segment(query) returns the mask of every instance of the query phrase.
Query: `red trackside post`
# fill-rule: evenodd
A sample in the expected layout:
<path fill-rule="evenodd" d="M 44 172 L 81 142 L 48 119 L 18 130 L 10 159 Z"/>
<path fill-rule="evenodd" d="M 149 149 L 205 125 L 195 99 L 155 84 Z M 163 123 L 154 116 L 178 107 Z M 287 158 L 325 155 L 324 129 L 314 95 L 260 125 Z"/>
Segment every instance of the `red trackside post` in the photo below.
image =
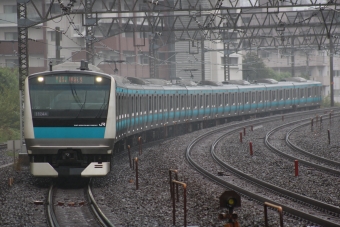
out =
<path fill-rule="evenodd" d="M 252 142 L 249 142 L 250 155 L 252 156 L 253 154 L 253 149 Z"/>
<path fill-rule="evenodd" d="M 298 160 L 296 160 L 294 161 L 295 165 L 295 176 L 298 176 Z"/>

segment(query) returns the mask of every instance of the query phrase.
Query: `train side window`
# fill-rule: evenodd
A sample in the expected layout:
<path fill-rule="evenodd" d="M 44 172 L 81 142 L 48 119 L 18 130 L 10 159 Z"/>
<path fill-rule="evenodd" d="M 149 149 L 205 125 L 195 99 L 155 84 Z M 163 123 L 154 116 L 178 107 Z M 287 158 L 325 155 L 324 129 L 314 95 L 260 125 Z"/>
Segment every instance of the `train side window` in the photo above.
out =
<path fill-rule="evenodd" d="M 158 110 L 161 111 L 162 109 L 161 94 L 159 97 L 158 108 Z"/>
<path fill-rule="evenodd" d="M 235 94 L 233 94 L 235 93 L 231 94 L 231 105 L 235 105 Z"/>
<path fill-rule="evenodd" d="M 155 94 L 154 99 L 154 104 L 153 108 L 154 112 L 157 112 L 157 97 Z"/>
<path fill-rule="evenodd" d="M 179 108 L 179 98 L 177 94 L 175 97 L 175 107 L 177 111 Z"/>
<path fill-rule="evenodd" d="M 203 108 L 203 95 L 200 95 L 200 104 L 199 102 L 200 108 Z"/>
<path fill-rule="evenodd" d="M 166 112 L 167 109 L 167 95 L 164 95 L 164 98 L 163 107 Z"/>
<path fill-rule="evenodd" d="M 183 110 L 185 105 L 184 102 L 184 96 L 182 94 L 181 99 L 181 109 Z"/>
<path fill-rule="evenodd" d="M 169 107 L 170 105 L 170 110 L 173 110 L 173 98 L 171 94 L 170 98 Z"/>
<path fill-rule="evenodd" d="M 195 108 L 196 110 L 197 106 L 197 95 L 193 95 L 193 108 Z"/>
<path fill-rule="evenodd" d="M 256 99 L 255 92 L 252 92 L 252 103 L 256 103 Z"/>
<path fill-rule="evenodd" d="M 275 91 L 272 91 L 272 101 L 275 101 L 276 100 Z"/>
<path fill-rule="evenodd" d="M 245 94 L 245 103 L 248 103 L 249 102 L 248 93 L 247 91 Z"/>
<path fill-rule="evenodd" d="M 263 92 L 259 92 L 258 95 L 258 102 L 262 102 L 263 98 L 262 93 L 263 95 Z"/>
<path fill-rule="evenodd" d="M 279 100 L 282 100 L 283 99 L 282 94 L 282 90 L 279 90 Z"/>
<path fill-rule="evenodd" d="M 206 107 L 209 107 L 209 102 L 208 101 L 209 95 L 205 95 L 205 101 Z"/>
<path fill-rule="evenodd" d="M 290 99 L 289 93 L 289 89 L 287 89 L 285 93 L 286 93 L 286 98 L 287 100 Z"/>
<path fill-rule="evenodd" d="M 149 111 L 151 114 L 152 110 L 152 98 L 153 97 L 149 96 Z"/>
<path fill-rule="evenodd" d="M 229 104 L 229 94 L 225 94 L 224 97 L 225 95 L 224 100 L 225 106 L 228 106 Z"/>

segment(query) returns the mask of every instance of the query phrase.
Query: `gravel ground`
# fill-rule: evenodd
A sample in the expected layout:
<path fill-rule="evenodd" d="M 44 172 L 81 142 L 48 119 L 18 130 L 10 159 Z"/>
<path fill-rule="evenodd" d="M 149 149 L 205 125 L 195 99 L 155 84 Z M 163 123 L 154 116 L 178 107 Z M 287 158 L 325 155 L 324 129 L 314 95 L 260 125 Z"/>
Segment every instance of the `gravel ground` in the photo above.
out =
<path fill-rule="evenodd" d="M 126 151 L 115 155 L 112 172 L 108 176 L 95 179 L 93 185 L 94 194 L 100 206 L 110 213 L 110 220 L 117 226 L 172 226 L 172 206 L 169 190 L 169 169 L 177 169 L 179 173 L 179 180 L 187 183 L 188 219 L 188 226 L 222 226 L 227 221 L 219 221 L 218 214 L 225 210 L 219 208 L 219 197 L 226 189 L 216 185 L 203 177 L 190 168 L 184 159 L 184 153 L 188 143 L 205 131 L 202 130 L 160 142 L 156 145 L 144 150 L 142 156 L 133 151 L 132 157 L 138 157 L 139 179 L 139 189 L 136 191 L 135 180 L 135 172 L 130 168 Z M 0 226 L 48 226 L 44 217 L 44 207 L 40 205 L 35 205 L 33 201 L 41 201 L 45 199 L 50 181 L 49 179 L 32 177 L 27 168 L 23 168 L 19 171 L 14 171 L 12 166 L 0 168 Z M 259 172 L 258 176 L 270 181 L 285 182 L 290 186 L 300 186 L 302 191 L 312 195 L 319 195 L 321 188 L 317 191 L 316 185 L 328 184 L 328 176 L 321 175 L 313 171 L 301 169 L 301 177 L 293 177 L 293 165 L 276 157 L 269 162 L 264 163 L 260 161 L 270 153 L 256 143 L 263 144 L 264 132 L 282 123 L 278 122 L 258 128 L 252 133 L 247 134 L 246 141 L 253 140 L 254 156 L 250 158 L 247 145 L 240 146 L 235 138 L 226 140 L 229 149 L 220 151 L 229 158 L 235 158 L 231 162 L 240 164 L 244 171 Z M 333 160 L 337 157 L 337 144 L 339 121 L 335 119 L 330 129 L 332 130 L 331 145 L 324 144 L 324 136 L 312 136 L 314 132 L 300 130 L 294 134 L 296 141 L 299 145 L 310 146 L 321 155 L 321 150 L 331 150 Z M 246 198 L 242 198 L 242 206 L 235 209 L 241 226 L 264 226 L 263 206 L 256 203 Z M 180 202 L 176 204 L 176 226 L 183 226 L 183 199 L 181 195 Z M 284 216 L 284 226 L 307 226 L 309 224 Z M 270 226 L 279 226 L 279 219 L 276 211 L 269 211 Z M 0 166 L 7 163 L 12 162 L 12 157 L 0 150 Z M 333 203 L 339 205 L 339 191 L 328 194 Z M 11 176 L 14 180 L 13 186 L 8 186 L 8 180 Z M 333 179 L 333 184 L 339 184 L 339 179 Z M 273 169 L 262 168 L 267 165 Z M 180 194 L 184 191 L 180 187 Z M 309 178 L 315 180 L 310 182 Z M 305 135 L 310 132 L 310 136 Z"/>
<path fill-rule="evenodd" d="M 190 168 L 184 159 L 184 153 L 188 143 L 203 133 L 203 131 L 197 131 L 183 136 L 165 141 L 147 150 L 141 155 L 134 153 L 133 157 L 138 156 L 139 162 L 139 189 L 136 191 L 134 171 L 129 167 L 127 153 L 121 153 L 116 159 L 113 170 L 107 177 L 96 179 L 93 190 L 95 195 L 102 195 L 98 197 L 100 205 L 111 207 L 111 219 L 116 226 L 172 226 L 172 207 L 169 190 L 169 169 L 177 169 L 179 173 L 179 180 L 187 183 L 188 219 L 188 226 L 222 226 L 225 221 L 220 221 L 217 215 L 224 210 L 219 208 L 219 197 L 226 189 L 222 188 L 207 180 Z M 270 182 L 274 179 L 284 182 L 292 186 L 303 183 L 306 188 L 314 188 L 315 182 L 319 183 L 320 175 L 309 174 L 315 180 L 310 182 L 301 176 L 297 178 L 293 178 L 294 170 L 285 161 L 275 157 L 269 163 L 275 170 L 278 176 L 265 167 L 268 163 L 260 160 L 267 155 L 261 148 L 256 149 L 256 155 L 249 157 L 248 147 L 244 144 L 240 146 L 237 135 L 233 138 L 227 139 L 224 147 L 228 147 L 232 151 L 226 157 L 230 158 L 230 162 L 239 164 L 240 168 L 246 167 L 248 171 L 259 171 L 252 174 L 260 175 Z M 246 198 L 242 198 L 242 207 L 234 209 L 238 215 L 241 226 L 264 226 L 263 206 L 256 204 Z M 283 123 L 277 122 L 254 131 L 252 136 L 248 135 L 250 139 L 257 139 L 258 144 L 263 144 L 263 139 L 266 131 Z M 183 199 L 177 204 L 176 226 L 183 226 Z M 308 224 L 285 216 L 284 221 L 284 226 L 308 226 Z M 279 226 L 279 219 L 277 213 L 273 211 L 270 215 L 270 226 Z"/>

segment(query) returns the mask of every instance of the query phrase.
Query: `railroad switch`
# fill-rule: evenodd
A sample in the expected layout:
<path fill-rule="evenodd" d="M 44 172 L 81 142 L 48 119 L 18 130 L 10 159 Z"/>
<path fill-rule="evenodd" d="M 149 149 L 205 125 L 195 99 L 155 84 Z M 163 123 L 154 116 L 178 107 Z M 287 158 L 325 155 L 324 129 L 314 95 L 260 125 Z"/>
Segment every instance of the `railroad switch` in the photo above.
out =
<path fill-rule="evenodd" d="M 220 207 L 223 208 L 227 208 L 228 210 L 228 212 L 219 214 L 219 219 L 221 220 L 228 219 L 228 222 L 222 226 L 226 227 L 240 227 L 240 226 L 237 220 L 238 219 L 238 215 L 235 213 L 233 213 L 233 209 L 236 207 L 240 207 L 241 205 L 241 197 L 234 191 L 225 191 L 220 197 Z"/>

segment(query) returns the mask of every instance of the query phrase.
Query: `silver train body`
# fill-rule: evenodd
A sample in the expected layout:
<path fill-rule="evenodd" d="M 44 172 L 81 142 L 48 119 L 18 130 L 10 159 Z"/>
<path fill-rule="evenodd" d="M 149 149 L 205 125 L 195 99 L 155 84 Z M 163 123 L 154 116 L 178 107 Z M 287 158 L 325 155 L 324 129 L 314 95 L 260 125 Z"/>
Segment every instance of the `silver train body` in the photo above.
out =
<path fill-rule="evenodd" d="M 144 141 L 165 137 L 199 129 L 208 125 L 222 124 L 231 118 L 245 118 L 251 116 L 257 116 L 294 110 L 319 108 L 321 100 L 321 83 L 313 81 L 289 81 L 273 84 L 263 83 L 243 85 L 237 84 L 221 85 L 205 83 L 197 86 L 185 85 L 161 85 L 157 82 L 146 83 L 135 78 L 128 79 L 91 71 L 76 70 L 52 71 L 33 74 L 26 78 L 25 89 L 25 137 L 28 154 L 30 158 L 31 172 L 34 176 L 47 176 L 51 177 L 66 176 L 79 176 L 83 177 L 104 176 L 110 171 L 111 157 L 114 150 L 127 145 L 135 145 L 138 137 L 142 136 Z"/>

